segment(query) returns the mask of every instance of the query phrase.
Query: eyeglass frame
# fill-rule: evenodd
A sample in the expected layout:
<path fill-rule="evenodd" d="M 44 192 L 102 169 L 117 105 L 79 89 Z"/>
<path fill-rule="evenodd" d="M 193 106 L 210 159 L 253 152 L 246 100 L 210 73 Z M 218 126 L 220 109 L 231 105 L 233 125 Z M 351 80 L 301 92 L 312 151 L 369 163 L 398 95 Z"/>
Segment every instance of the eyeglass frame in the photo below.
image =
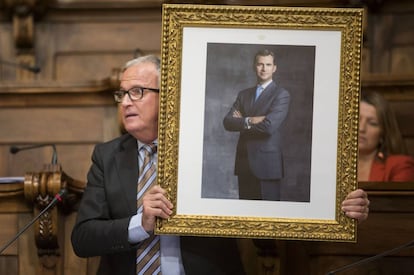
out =
<path fill-rule="evenodd" d="M 137 101 L 142 100 L 142 99 L 144 95 L 144 90 L 148 90 L 154 92 L 159 93 L 159 89 L 154 88 L 142 87 L 133 87 L 127 90 L 126 91 L 121 89 L 121 90 L 114 91 L 113 94 L 115 102 L 120 103 L 121 103 L 126 94 L 128 94 L 129 99 L 132 101 Z M 138 89 L 140 96 L 135 99 L 133 99 L 130 93 L 132 89 Z M 119 93 L 122 93 L 122 98 L 121 96 L 118 100 L 117 96 L 121 94 Z"/>

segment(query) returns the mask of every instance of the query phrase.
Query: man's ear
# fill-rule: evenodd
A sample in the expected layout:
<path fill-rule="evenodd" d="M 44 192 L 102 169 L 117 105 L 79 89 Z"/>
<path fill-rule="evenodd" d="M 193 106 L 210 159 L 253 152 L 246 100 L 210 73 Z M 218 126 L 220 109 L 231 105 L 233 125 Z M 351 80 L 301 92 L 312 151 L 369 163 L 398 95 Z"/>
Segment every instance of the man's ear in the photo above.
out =
<path fill-rule="evenodd" d="M 274 74 L 277 70 L 277 65 L 275 63 L 273 72 Z"/>

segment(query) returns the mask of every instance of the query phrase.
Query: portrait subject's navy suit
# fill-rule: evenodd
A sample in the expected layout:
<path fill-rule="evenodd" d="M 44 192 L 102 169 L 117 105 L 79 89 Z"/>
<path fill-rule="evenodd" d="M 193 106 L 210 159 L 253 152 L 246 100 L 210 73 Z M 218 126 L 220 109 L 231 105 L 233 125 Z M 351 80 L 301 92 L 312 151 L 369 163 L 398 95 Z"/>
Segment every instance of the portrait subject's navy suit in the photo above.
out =
<path fill-rule="evenodd" d="M 136 198 L 138 174 L 138 150 L 137 139 L 127 134 L 109 142 L 97 145 L 92 156 L 92 165 L 88 174 L 88 181 L 80 206 L 75 226 L 72 232 L 72 244 L 75 252 L 78 256 L 85 257 L 101 256 L 98 274 L 112 274 L 135 275 L 136 266 L 135 260 L 138 244 L 134 245 L 128 242 L 128 227 L 131 217 L 136 214 L 137 210 Z M 180 237 L 181 256 L 186 275 L 199 274 L 244 274 L 243 268 L 235 239 L 199 237 Z"/>
<path fill-rule="evenodd" d="M 272 81 L 255 101 L 256 87 L 249 88 L 241 91 L 238 95 L 236 100 L 224 119 L 223 124 L 226 130 L 240 132 L 237 148 L 235 162 L 235 174 L 240 176 L 250 172 L 261 181 L 278 180 L 283 177 L 283 163 L 280 128 L 288 113 L 290 98 L 289 92 Z M 246 128 L 245 117 L 265 116 L 264 120 L 257 124 L 252 124 L 250 128 Z M 243 117 L 236 117 L 233 115 L 235 110 L 239 111 Z"/>

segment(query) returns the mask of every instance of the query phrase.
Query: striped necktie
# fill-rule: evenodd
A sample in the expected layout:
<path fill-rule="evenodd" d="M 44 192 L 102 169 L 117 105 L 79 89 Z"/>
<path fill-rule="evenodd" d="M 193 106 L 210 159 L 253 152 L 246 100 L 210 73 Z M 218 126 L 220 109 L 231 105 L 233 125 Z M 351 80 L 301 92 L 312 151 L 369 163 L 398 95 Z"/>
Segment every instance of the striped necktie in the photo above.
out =
<path fill-rule="evenodd" d="M 160 237 L 157 235 L 151 235 L 148 239 L 144 240 L 137 251 L 136 266 L 136 270 L 138 275 L 157 274 L 161 274 L 160 259 Z M 143 161 L 140 169 L 138 183 L 137 205 L 138 209 L 138 213 L 141 213 L 143 208 L 142 203 L 142 199 L 144 195 L 156 181 L 156 169 L 155 165 L 151 160 L 152 155 L 156 152 L 157 149 L 155 144 L 148 144 L 150 145 L 145 145 L 140 148 L 140 155 L 143 156 Z"/>

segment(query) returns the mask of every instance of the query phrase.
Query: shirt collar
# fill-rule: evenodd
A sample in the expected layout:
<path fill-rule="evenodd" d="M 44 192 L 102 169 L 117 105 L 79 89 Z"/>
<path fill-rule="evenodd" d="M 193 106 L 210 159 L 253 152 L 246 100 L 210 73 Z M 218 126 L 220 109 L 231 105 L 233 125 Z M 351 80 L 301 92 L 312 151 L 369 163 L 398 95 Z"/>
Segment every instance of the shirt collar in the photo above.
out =
<path fill-rule="evenodd" d="M 267 88 L 267 86 L 269 86 L 273 80 L 270 80 L 262 84 L 258 84 L 257 86 L 261 86 L 263 89 L 263 90 Z"/>
<path fill-rule="evenodd" d="M 138 149 L 139 151 L 142 147 L 143 146 L 147 144 L 142 142 L 138 140 L 137 141 Z M 155 139 L 152 143 L 158 146 L 158 139 Z"/>

